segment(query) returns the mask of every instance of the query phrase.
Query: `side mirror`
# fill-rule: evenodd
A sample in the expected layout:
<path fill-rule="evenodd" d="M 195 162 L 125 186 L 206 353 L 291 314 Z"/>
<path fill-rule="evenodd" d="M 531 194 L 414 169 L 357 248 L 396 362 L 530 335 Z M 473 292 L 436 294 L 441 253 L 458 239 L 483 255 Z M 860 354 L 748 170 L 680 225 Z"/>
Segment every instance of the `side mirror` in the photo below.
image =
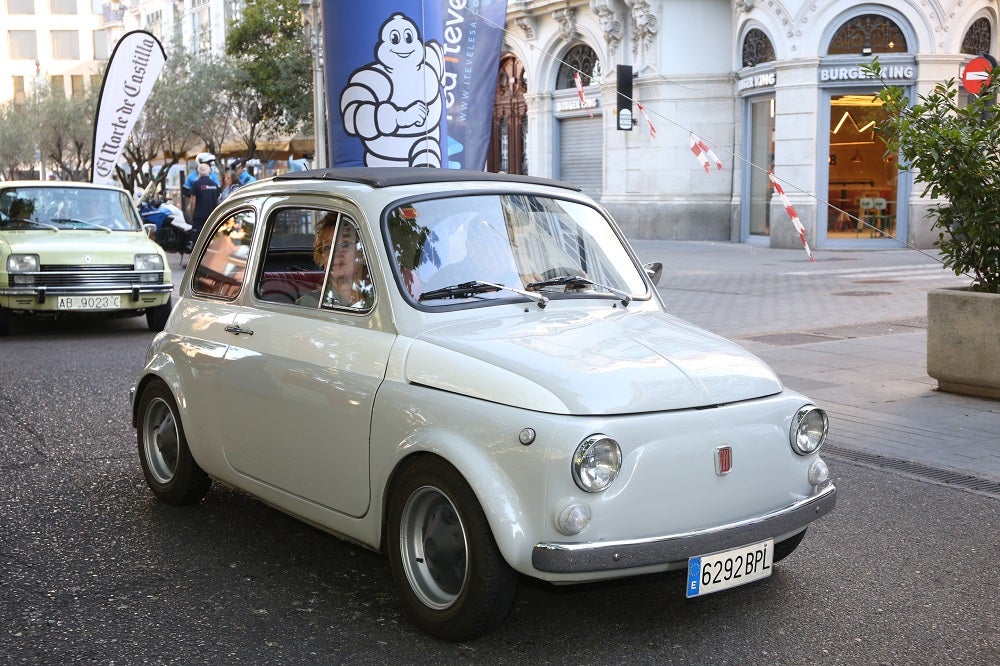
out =
<path fill-rule="evenodd" d="M 148 237 L 153 237 L 156 231 L 156 225 L 151 223 L 143 223 L 143 228 L 146 233 Z"/>
<path fill-rule="evenodd" d="M 662 262 L 652 262 L 644 265 L 643 267 L 654 286 L 658 285 L 662 276 L 663 266 Z"/>

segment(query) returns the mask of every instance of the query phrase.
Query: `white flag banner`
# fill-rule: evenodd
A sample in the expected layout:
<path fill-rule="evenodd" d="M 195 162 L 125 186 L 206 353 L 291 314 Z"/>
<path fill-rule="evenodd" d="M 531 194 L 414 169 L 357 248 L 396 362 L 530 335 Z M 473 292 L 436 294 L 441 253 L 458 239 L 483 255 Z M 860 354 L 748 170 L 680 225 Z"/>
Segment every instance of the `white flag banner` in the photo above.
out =
<path fill-rule="evenodd" d="M 138 29 L 125 34 L 118 42 L 110 58 L 102 87 L 95 118 L 92 171 L 92 182 L 110 184 L 114 182 L 115 166 L 122 153 L 128 138 L 140 114 L 166 61 L 166 56 L 161 44 L 153 34 Z"/>

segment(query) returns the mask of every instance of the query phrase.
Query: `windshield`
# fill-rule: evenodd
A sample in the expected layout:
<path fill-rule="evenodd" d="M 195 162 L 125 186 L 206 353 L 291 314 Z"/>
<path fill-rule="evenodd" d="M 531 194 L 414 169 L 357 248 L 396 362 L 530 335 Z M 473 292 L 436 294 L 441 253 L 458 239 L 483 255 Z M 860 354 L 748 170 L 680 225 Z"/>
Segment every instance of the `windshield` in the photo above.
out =
<path fill-rule="evenodd" d="M 404 293 L 423 306 L 436 307 L 500 299 L 527 299 L 525 293 L 553 298 L 578 295 L 620 298 L 623 293 L 639 298 L 646 296 L 646 286 L 640 273 L 606 219 L 595 209 L 577 202 L 527 194 L 506 194 L 450 197 L 405 203 L 388 211 L 387 228 L 391 250 Z M 557 278 L 583 278 L 575 281 Z"/>
<path fill-rule="evenodd" d="M 142 229 L 141 223 L 133 205 L 126 193 L 115 190 L 67 186 L 61 187 L 13 187 L 0 190 L 0 227 L 11 229 L 85 230 L 134 231 Z"/>

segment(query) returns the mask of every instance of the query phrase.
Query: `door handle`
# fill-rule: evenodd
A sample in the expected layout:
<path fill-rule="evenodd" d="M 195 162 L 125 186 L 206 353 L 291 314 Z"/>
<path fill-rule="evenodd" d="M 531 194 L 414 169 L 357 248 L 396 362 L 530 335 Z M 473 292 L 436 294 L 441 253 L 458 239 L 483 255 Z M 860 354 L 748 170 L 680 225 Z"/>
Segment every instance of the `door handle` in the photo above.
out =
<path fill-rule="evenodd" d="M 233 324 L 226 326 L 224 330 L 231 333 L 235 335 L 244 334 L 249 335 L 253 335 L 253 330 L 244 329 L 238 325 Z"/>

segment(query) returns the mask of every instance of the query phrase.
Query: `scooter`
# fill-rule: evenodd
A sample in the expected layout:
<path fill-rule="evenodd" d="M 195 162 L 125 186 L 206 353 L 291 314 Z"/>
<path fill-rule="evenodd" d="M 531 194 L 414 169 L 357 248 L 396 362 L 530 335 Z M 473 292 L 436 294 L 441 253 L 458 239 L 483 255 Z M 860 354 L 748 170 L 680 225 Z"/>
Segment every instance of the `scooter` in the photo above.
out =
<path fill-rule="evenodd" d="M 167 253 L 176 252 L 180 254 L 182 261 L 184 253 L 190 253 L 193 243 L 190 232 L 193 227 L 185 221 L 183 211 L 176 206 L 159 198 L 155 194 L 155 186 L 152 181 L 143 192 L 139 205 L 139 213 L 144 223 L 155 227 L 150 235 Z"/>

